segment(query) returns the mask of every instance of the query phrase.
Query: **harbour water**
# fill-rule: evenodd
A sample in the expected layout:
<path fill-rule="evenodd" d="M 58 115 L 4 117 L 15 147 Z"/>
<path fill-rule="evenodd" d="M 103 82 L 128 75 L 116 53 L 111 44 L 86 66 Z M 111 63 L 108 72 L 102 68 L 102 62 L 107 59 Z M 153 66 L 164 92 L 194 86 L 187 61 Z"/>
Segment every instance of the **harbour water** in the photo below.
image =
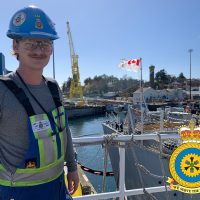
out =
<path fill-rule="evenodd" d="M 106 120 L 105 116 L 90 116 L 92 117 L 76 118 L 78 119 L 69 120 L 69 126 L 71 130 L 72 134 L 72 137 L 97 136 L 103 135 L 103 129 L 101 124 Z M 93 146 L 87 146 L 77 147 L 76 150 L 78 156 L 77 157 L 78 161 L 83 165 L 89 168 L 97 170 L 103 171 L 104 165 L 104 150 L 103 150 L 101 145 L 95 145 Z M 85 172 L 86 175 L 94 187 L 97 192 L 102 192 L 102 188 L 103 176 L 101 176 Z M 115 185 L 114 177 L 106 177 L 106 186 L 105 188 L 107 192 L 110 191 L 115 191 L 116 186 Z M 112 171 L 112 168 L 108 157 L 108 164 L 107 171 Z"/>

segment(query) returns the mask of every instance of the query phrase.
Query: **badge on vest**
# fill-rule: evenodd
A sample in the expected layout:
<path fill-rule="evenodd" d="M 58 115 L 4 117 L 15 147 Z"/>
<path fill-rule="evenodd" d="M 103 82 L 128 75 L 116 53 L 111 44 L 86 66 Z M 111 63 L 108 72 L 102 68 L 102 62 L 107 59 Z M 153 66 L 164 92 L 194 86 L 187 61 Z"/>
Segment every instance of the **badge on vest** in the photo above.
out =
<path fill-rule="evenodd" d="M 29 159 L 25 161 L 25 167 L 28 168 L 36 168 L 36 159 Z"/>
<path fill-rule="evenodd" d="M 32 126 L 33 132 L 38 132 L 46 130 L 50 128 L 51 128 L 50 123 L 48 119 L 44 119 L 44 120 L 37 121 L 33 123 L 32 122 Z"/>

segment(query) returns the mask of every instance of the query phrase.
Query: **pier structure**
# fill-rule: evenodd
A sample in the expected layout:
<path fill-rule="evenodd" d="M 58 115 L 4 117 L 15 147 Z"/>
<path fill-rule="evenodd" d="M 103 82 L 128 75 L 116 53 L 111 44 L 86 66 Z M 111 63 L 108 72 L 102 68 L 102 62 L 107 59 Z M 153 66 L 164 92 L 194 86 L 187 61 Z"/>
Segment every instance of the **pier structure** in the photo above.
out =
<path fill-rule="evenodd" d="M 85 99 L 85 104 L 82 104 L 82 100 L 80 105 L 78 101 L 67 101 L 67 98 L 64 97 L 64 106 L 68 114 L 68 118 L 71 119 L 79 117 L 91 116 L 93 115 L 106 114 L 106 112 L 111 111 L 113 111 L 113 107 L 115 106 L 122 105 L 131 104 L 131 102 L 124 101 L 120 100 L 109 99 L 95 98 L 90 98 L 86 100 Z"/>

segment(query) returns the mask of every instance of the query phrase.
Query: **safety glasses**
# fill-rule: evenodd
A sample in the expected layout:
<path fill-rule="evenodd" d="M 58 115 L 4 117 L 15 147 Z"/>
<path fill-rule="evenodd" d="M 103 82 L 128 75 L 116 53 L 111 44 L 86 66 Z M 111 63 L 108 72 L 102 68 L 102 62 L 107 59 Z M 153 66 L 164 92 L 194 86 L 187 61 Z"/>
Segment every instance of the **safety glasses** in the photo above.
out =
<path fill-rule="evenodd" d="M 23 49 L 24 48 L 26 50 L 30 51 L 34 51 L 38 48 L 40 48 L 41 51 L 48 53 L 52 52 L 53 46 L 53 42 L 50 40 L 41 40 L 37 39 L 39 40 L 35 39 L 37 40 L 29 39 L 20 39 L 22 40 L 18 40 L 18 42 L 20 41 Z"/>

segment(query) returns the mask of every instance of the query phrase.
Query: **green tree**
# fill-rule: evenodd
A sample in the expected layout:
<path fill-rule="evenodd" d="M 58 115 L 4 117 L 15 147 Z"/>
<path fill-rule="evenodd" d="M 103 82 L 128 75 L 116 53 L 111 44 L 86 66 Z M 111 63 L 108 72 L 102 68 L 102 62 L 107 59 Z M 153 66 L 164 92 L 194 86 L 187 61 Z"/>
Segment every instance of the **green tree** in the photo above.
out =
<path fill-rule="evenodd" d="M 128 95 L 130 93 L 129 92 L 135 90 L 136 87 L 138 87 L 139 83 L 138 81 L 126 76 L 122 77 L 124 78 L 119 79 L 113 76 L 108 76 L 104 74 L 100 76 L 96 76 L 92 79 L 93 78 L 89 78 L 85 79 L 84 84 L 85 82 L 84 91 L 84 95 L 94 96 L 97 95 L 101 96 L 102 95 L 105 93 L 110 92 L 115 92 L 118 94 L 122 94 L 122 95 L 128 92 Z M 129 95 L 131 96 L 133 95 L 131 94 Z"/>
<path fill-rule="evenodd" d="M 157 85 L 158 89 L 163 89 L 165 88 L 168 83 L 169 85 L 170 80 L 168 75 L 166 71 L 163 69 L 159 71 L 155 74 L 156 87 Z"/>
<path fill-rule="evenodd" d="M 92 79 L 90 77 L 84 80 L 84 84 L 87 85 L 91 83 L 92 81 Z"/>
<path fill-rule="evenodd" d="M 70 87 L 72 79 L 71 77 L 68 77 L 68 80 L 63 83 L 61 87 L 61 89 L 64 94 L 68 94 L 70 90 Z"/>
<path fill-rule="evenodd" d="M 181 72 L 177 78 L 177 81 L 183 84 L 186 80 L 186 78 L 182 72 Z"/>

